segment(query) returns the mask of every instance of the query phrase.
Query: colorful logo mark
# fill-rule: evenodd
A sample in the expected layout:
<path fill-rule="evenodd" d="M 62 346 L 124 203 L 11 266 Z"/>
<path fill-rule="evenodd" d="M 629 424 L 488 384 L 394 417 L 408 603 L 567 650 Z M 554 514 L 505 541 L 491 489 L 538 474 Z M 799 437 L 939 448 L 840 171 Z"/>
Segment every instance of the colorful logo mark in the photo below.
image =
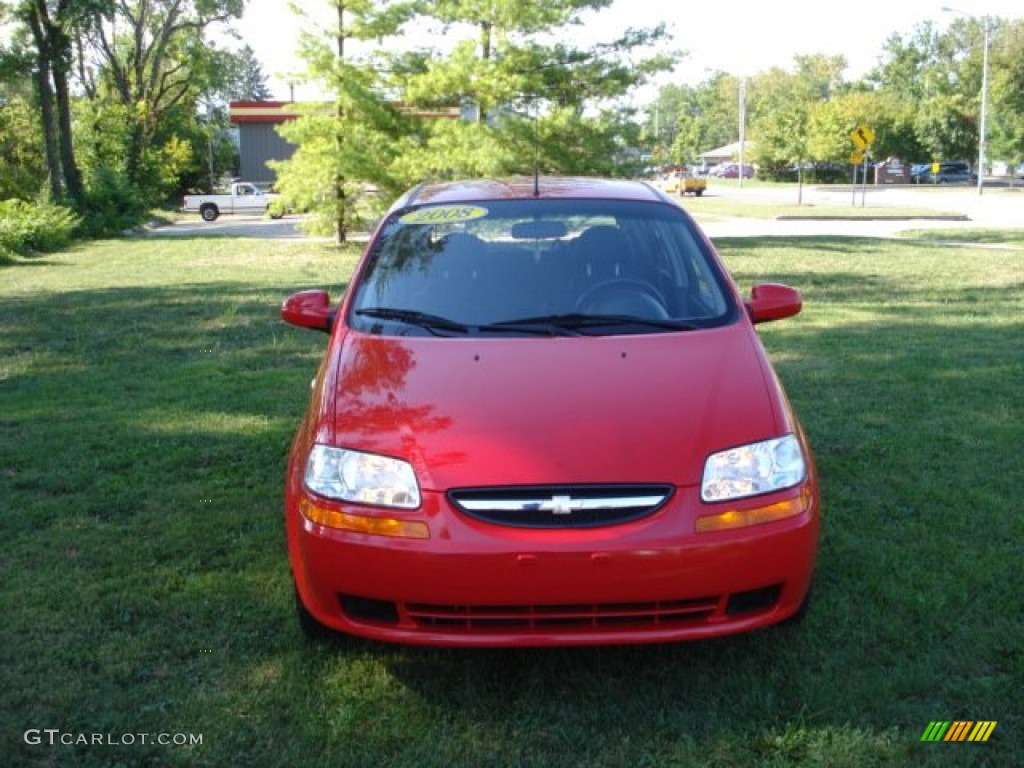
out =
<path fill-rule="evenodd" d="M 920 740 L 924 742 L 935 742 L 939 741 L 954 742 L 970 741 L 975 742 L 983 742 L 988 740 L 997 725 L 997 721 L 932 721 L 926 728 Z"/>

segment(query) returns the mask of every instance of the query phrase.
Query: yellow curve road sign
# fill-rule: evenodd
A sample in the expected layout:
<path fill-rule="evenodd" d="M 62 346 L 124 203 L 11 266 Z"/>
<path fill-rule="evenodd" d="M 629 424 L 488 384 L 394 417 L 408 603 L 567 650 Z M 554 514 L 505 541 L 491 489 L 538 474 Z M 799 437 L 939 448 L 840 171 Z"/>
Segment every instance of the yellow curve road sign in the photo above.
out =
<path fill-rule="evenodd" d="M 867 149 L 873 142 L 875 137 L 875 133 L 870 127 L 862 125 L 850 132 L 850 137 L 855 145 L 862 150 Z"/>

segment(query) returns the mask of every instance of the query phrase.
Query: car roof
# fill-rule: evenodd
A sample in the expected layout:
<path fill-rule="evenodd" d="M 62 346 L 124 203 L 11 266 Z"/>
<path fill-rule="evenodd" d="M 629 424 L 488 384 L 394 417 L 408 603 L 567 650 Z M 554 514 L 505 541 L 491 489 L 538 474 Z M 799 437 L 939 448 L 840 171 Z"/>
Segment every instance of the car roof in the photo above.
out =
<path fill-rule="evenodd" d="M 543 199 L 575 199 L 630 200 L 654 202 L 662 202 L 666 199 L 661 193 L 645 182 L 626 180 L 582 177 L 542 176 L 537 179 L 535 195 L 534 177 L 518 177 L 502 179 L 478 179 L 447 182 L 427 182 L 413 189 L 397 201 L 394 208 L 400 208 L 412 205 L 466 203 L 490 200 Z"/>

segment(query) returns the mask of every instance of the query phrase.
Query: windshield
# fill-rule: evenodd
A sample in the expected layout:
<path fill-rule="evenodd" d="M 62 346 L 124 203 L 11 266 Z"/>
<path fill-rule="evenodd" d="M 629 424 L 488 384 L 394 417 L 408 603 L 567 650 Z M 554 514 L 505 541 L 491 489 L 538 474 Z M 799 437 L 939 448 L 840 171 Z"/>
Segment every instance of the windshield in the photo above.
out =
<path fill-rule="evenodd" d="M 356 330 L 385 335 L 599 335 L 682 331 L 727 324 L 737 316 L 724 280 L 685 214 L 669 204 L 624 201 L 530 199 L 510 201 L 486 201 L 475 204 L 429 206 L 395 213 L 381 230 L 353 298 L 348 321 Z"/>

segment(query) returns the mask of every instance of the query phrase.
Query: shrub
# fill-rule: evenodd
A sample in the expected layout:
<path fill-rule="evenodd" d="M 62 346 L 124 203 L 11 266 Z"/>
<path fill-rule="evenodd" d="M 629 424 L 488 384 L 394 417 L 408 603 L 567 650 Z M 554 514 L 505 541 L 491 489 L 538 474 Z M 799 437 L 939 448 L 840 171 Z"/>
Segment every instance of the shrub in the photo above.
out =
<path fill-rule="evenodd" d="M 851 174 L 850 166 L 836 163 L 818 162 L 814 163 L 805 163 L 803 167 L 803 183 L 822 183 L 829 184 L 849 182 Z M 764 180 L 772 181 L 797 182 L 799 177 L 796 165 L 779 167 L 761 166 L 758 170 L 758 177 Z"/>
<path fill-rule="evenodd" d="M 80 222 L 79 217 L 67 208 L 49 203 L 29 203 L 19 199 L 0 201 L 0 254 L 4 251 L 25 255 L 57 251 L 67 246 L 71 241 Z"/>
<path fill-rule="evenodd" d="M 137 187 L 124 177 L 107 168 L 99 168 L 92 173 L 88 185 L 82 213 L 81 234 L 88 237 L 99 237 L 119 234 L 142 221 L 146 216 L 149 206 L 144 196 Z"/>

